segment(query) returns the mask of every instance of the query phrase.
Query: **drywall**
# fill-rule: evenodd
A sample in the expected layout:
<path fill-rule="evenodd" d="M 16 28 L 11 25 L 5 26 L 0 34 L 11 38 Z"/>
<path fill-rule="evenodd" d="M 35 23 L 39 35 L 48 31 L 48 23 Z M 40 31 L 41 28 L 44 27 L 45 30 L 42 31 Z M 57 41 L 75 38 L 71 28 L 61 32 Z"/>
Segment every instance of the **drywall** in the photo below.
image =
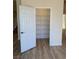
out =
<path fill-rule="evenodd" d="M 62 25 L 62 29 L 66 29 L 66 16 L 67 15 L 63 14 Z"/>
<path fill-rule="evenodd" d="M 52 14 L 51 18 L 50 23 L 50 45 L 53 46 L 58 45 L 62 45 L 62 23 L 63 9 L 63 4 L 64 0 L 21 0 L 21 5 L 29 5 L 35 7 L 51 7 L 52 9 L 51 16 Z"/>
<path fill-rule="evenodd" d="M 19 16 L 19 5 L 21 4 L 21 0 L 16 0 L 17 10 L 17 19 L 18 31 L 18 40 L 20 40 L 20 27 Z"/>

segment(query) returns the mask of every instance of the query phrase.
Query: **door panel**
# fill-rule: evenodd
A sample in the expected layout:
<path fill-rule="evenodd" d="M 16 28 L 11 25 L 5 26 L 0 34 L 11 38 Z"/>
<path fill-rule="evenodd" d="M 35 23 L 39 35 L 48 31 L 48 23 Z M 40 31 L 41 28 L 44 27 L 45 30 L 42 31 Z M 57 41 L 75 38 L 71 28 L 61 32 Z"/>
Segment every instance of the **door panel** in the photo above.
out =
<path fill-rule="evenodd" d="M 20 36 L 21 48 L 21 52 L 27 51 L 28 50 L 36 46 L 36 26 L 35 13 L 35 8 L 26 6 L 20 6 L 19 8 L 20 22 Z"/>

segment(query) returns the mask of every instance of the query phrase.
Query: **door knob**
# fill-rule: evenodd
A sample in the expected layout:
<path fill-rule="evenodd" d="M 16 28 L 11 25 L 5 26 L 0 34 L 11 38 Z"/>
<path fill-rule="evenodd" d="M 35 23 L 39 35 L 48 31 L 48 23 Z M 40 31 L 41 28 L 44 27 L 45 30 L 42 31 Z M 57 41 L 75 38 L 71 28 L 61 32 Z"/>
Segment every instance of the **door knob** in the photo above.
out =
<path fill-rule="evenodd" d="M 22 35 L 24 32 L 21 32 Z"/>

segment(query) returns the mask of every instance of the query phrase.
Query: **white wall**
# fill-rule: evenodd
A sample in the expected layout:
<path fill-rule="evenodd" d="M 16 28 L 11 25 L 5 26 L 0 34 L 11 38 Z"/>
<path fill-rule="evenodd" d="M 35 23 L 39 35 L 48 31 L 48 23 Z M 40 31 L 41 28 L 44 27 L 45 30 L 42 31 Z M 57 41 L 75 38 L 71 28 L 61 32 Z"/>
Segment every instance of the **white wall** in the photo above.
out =
<path fill-rule="evenodd" d="M 64 0 L 21 0 L 21 4 L 24 5 L 30 5 L 34 7 L 51 7 L 52 9 L 52 14 L 51 19 L 53 20 L 50 21 L 50 25 L 53 25 L 51 26 L 50 27 L 50 37 L 51 41 L 50 39 L 50 45 L 55 45 L 53 46 L 57 45 L 61 45 L 62 43 L 62 23 L 63 9 L 63 4 Z"/>
<path fill-rule="evenodd" d="M 62 29 L 66 29 L 66 16 L 67 15 L 63 14 L 62 25 Z"/>
<path fill-rule="evenodd" d="M 19 16 L 19 5 L 21 5 L 21 1 L 20 0 L 16 0 L 17 4 L 16 2 L 17 6 L 17 19 L 18 31 L 18 40 L 20 40 L 20 27 Z"/>

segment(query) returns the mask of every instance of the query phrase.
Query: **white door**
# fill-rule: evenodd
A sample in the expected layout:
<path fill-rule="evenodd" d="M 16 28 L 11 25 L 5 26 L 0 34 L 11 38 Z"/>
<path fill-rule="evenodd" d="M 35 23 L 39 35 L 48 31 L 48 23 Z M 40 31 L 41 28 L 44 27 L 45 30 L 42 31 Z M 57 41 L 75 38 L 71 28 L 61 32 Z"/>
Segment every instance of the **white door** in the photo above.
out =
<path fill-rule="evenodd" d="M 21 48 L 21 52 L 27 51 L 28 50 L 36 46 L 36 26 L 35 13 L 35 8 L 27 6 L 20 6 L 19 9 L 20 23 L 20 36 Z"/>

